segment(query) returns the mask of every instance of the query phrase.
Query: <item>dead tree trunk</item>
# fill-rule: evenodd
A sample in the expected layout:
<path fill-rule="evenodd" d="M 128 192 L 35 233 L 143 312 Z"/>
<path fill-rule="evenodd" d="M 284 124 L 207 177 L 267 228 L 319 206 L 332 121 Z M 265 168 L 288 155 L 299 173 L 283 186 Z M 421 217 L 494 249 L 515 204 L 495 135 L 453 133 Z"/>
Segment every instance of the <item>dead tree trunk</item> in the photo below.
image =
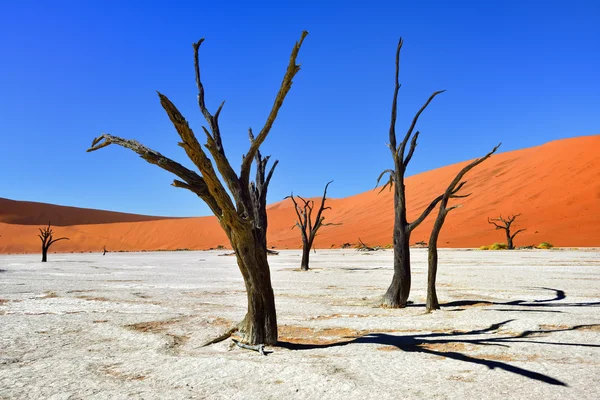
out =
<path fill-rule="evenodd" d="M 341 225 L 333 223 L 324 223 L 325 218 L 322 214 L 324 210 L 330 209 L 330 207 L 325 207 L 327 189 L 332 180 L 326 184 L 319 209 L 313 223 L 312 214 L 314 207 L 314 200 L 307 200 L 299 196 L 296 196 L 303 202 L 302 206 L 298 204 L 293 194 L 293 193 L 284 199 L 290 198 L 293 202 L 295 211 L 298 219 L 292 228 L 298 227 L 301 233 L 303 245 L 301 265 L 301 270 L 305 271 L 309 270 L 309 262 L 310 252 L 316 236 L 319 229 L 324 226 Z"/>
<path fill-rule="evenodd" d="M 467 172 L 487 159 L 499 148 L 500 144 L 483 157 L 475 160 L 463 168 L 449 185 L 446 190 L 440 202 L 439 211 L 432 230 L 428 246 L 428 274 L 427 293 L 426 308 L 428 312 L 438 309 L 440 309 L 436 291 L 436 281 L 438 261 L 437 241 L 448 212 L 460 206 L 456 205 L 448 207 L 448 202 L 450 198 L 462 198 L 467 197 L 471 194 L 461 195 L 457 194 L 466 182 L 461 180 Z"/>
<path fill-rule="evenodd" d="M 407 209 L 404 178 L 406 169 L 412 157 L 417 144 L 417 140 L 420 132 L 414 130 L 420 116 L 434 98 L 443 91 L 434 92 L 414 117 L 410 126 L 401 143 L 397 144 L 395 128 L 397 109 L 397 101 L 400 85 L 398 80 L 399 72 L 400 53 L 403 42 L 402 37 L 398 44 L 396 54 L 395 88 L 393 97 L 389 135 L 389 146 L 394 164 L 394 169 L 389 169 L 382 172 L 377 181 L 377 185 L 385 173 L 389 174 L 389 181 L 382 187 L 381 192 L 389 185 L 394 188 L 394 209 L 395 213 L 393 234 L 394 254 L 394 273 L 391 284 L 381 301 L 381 305 L 385 307 L 398 308 L 405 307 L 410 293 L 411 283 L 410 256 L 410 236 L 412 232 L 429 214 L 441 199 L 441 195 L 434 199 L 416 220 L 409 222 L 407 218 Z M 405 153 L 410 138 L 410 147 L 407 154 Z"/>
<path fill-rule="evenodd" d="M 237 258 L 237 263 L 245 283 L 248 300 L 247 314 L 237 327 L 243 334 L 243 340 L 251 345 L 262 344 L 271 345 L 277 343 L 277 320 L 269 267 L 267 260 L 266 231 L 267 227 L 266 201 L 267 189 L 277 161 L 266 174 L 266 168 L 269 157 L 262 158 L 259 148 L 268 135 L 296 75 L 300 68 L 296 63 L 297 56 L 307 32 L 303 32 L 300 39 L 293 48 L 287 69 L 271 110 L 263 127 L 256 137 L 249 130 L 250 148 L 243 158 L 239 176 L 234 170 L 225 154 L 218 121 L 224 101 L 213 115 L 206 108 L 204 88 L 200 78 L 199 49 L 204 39 L 194 43 L 194 60 L 199 107 L 209 126 L 203 128 L 207 141 L 205 145 L 213 159 L 206 154 L 186 120 L 172 102 L 165 96 L 159 93 L 160 102 L 181 138 L 180 145 L 197 168 L 200 174 L 133 140 L 126 140 L 112 135 L 104 134 L 94 140 L 89 151 L 94 151 L 112 144 L 116 144 L 134 151 L 149 163 L 154 164 L 176 175 L 173 186 L 190 190 L 205 201 L 216 217 L 229 239 Z M 250 182 L 251 167 L 253 162 L 257 165 L 255 182 Z"/>
<path fill-rule="evenodd" d="M 510 250 L 514 249 L 513 241 L 516 235 L 526 230 L 527 229 L 521 229 L 517 231 L 511 235 L 510 229 L 512 224 L 517 217 L 521 216 L 521 214 L 517 214 L 515 215 L 509 216 L 505 219 L 501 216 L 498 218 L 490 219 L 488 216 L 488 222 L 496 227 L 496 231 L 500 229 L 505 230 L 507 245 L 508 249 Z M 493 221 L 501 222 L 503 224 L 499 224 Z"/>
<path fill-rule="evenodd" d="M 47 256 L 48 250 L 52 244 L 58 241 L 63 240 L 69 240 L 69 238 L 65 237 L 58 238 L 53 240 L 53 233 L 50 222 L 49 222 L 48 226 L 44 228 L 39 228 L 40 233 L 38 236 L 42 242 L 42 258 L 41 262 L 47 262 Z"/>

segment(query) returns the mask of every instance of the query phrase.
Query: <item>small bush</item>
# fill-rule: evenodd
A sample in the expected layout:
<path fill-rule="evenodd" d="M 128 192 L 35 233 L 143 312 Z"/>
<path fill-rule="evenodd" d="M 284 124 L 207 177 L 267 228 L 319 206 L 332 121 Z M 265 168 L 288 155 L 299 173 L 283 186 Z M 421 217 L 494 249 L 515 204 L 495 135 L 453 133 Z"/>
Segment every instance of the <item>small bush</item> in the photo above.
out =
<path fill-rule="evenodd" d="M 542 242 L 536 247 L 539 249 L 550 249 L 554 247 L 552 244 L 546 242 Z"/>
<path fill-rule="evenodd" d="M 483 250 L 507 250 L 508 248 L 508 246 L 504 243 L 493 243 L 495 244 L 484 246 L 482 246 L 478 249 Z"/>

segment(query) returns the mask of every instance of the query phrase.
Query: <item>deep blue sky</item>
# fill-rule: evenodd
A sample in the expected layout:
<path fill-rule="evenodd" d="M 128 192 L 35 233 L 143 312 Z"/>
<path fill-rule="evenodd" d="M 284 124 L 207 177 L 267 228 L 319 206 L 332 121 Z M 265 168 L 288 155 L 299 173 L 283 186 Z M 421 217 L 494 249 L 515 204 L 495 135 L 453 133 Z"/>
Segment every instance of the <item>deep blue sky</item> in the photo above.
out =
<path fill-rule="evenodd" d="M 555 139 L 600 133 L 600 1 L 356 1 L 249 2 L 223 1 L 0 1 L 0 197 L 157 215 L 188 216 L 211 213 L 193 193 L 171 187 L 171 175 L 146 163 L 130 151 L 113 146 L 94 153 L 85 153 L 93 138 L 103 132 L 135 139 L 183 163 L 186 159 L 177 137 L 154 92 L 159 89 L 177 105 L 203 141 L 193 72 L 192 43 L 201 37 L 207 38 L 201 50 L 201 66 L 210 109 L 214 111 L 222 99 L 227 101 L 220 120 L 226 150 L 236 168 L 248 146 L 247 128 L 261 129 L 282 78 L 292 46 L 304 28 L 310 32 L 298 58 L 302 67 L 262 151 L 280 160 L 270 188 L 269 202 L 279 201 L 291 192 L 307 196 L 320 195 L 325 182 L 334 179 L 329 195 L 340 198 L 372 189 L 379 172 L 393 164 L 386 144 L 393 86 L 394 54 L 399 35 L 404 37 L 400 83 L 398 131 L 404 133 L 414 113 L 434 90 L 446 89 L 423 114 L 419 127 L 422 136 L 408 172 L 412 174 L 483 155 L 501 140 L 505 151 L 542 144 Z"/>

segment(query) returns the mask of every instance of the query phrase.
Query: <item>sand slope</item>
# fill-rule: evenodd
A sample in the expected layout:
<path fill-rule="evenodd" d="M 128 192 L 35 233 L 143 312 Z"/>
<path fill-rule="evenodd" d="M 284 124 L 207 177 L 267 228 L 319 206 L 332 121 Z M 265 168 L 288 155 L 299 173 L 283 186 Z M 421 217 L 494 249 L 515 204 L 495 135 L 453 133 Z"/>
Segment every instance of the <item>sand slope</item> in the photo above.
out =
<path fill-rule="evenodd" d="M 600 158 L 596 155 L 600 146 L 600 135 L 554 141 L 541 146 L 496 155 L 469 173 L 464 191 L 473 193 L 471 197 L 461 200 L 462 207 L 453 211 L 448 217 L 439 241 L 440 247 L 475 247 L 505 240 L 503 232 L 494 230 L 487 222 L 487 217 L 517 213 L 523 214 L 515 223 L 515 227 L 528 229 L 515 239 L 516 245 L 531 245 L 546 241 L 558 246 L 600 246 Z M 57 226 L 56 235 L 67 236 L 72 240 L 56 243 L 54 251 L 99 251 L 105 244 L 109 250 L 145 250 L 204 249 L 229 244 L 214 217 L 167 219 L 62 207 L 60 217 L 52 220 Z M 376 190 L 341 199 L 331 199 L 328 204 L 333 208 L 326 213 L 327 221 L 340 222 L 344 225 L 322 228 L 315 245 L 322 248 L 357 242 L 359 237 L 370 245 L 390 245 L 393 223 L 393 194 L 387 191 L 380 193 Z M 0 252 L 38 252 L 37 226 L 25 225 L 46 221 L 51 205 L 3 200 L 0 204 Z M 414 219 L 447 185 L 467 161 L 409 177 L 406 181 L 410 220 Z M 298 248 L 301 244 L 298 230 L 291 230 L 295 216 L 290 201 L 283 201 L 269 206 L 269 244 L 278 248 Z M 413 233 L 412 242 L 427 240 L 435 216 L 431 216 Z M 6 203 L 11 207 L 7 212 Z"/>

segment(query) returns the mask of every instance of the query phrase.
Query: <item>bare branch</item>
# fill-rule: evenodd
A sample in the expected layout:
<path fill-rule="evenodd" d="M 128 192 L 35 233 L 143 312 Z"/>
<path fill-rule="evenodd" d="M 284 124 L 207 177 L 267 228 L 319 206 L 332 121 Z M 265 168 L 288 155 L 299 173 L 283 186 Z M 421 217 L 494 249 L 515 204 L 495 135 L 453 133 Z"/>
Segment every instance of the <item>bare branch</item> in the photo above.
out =
<path fill-rule="evenodd" d="M 397 149 L 397 153 L 399 157 L 403 159 L 406 145 L 417 123 L 419 118 L 422 113 L 436 96 L 446 91 L 444 90 L 434 92 L 434 93 L 430 96 L 426 102 L 416 114 L 412 121 L 412 122 L 403 140 Z"/>
<path fill-rule="evenodd" d="M 206 155 L 202 149 L 187 121 L 172 102 L 165 96 L 159 93 L 160 101 L 163 108 L 166 112 L 181 138 L 183 142 L 179 145 L 183 147 L 189 157 L 199 169 L 206 184 L 209 192 L 219 205 L 223 213 L 232 216 L 236 209 L 231 200 L 222 183 L 215 172 L 212 162 Z M 238 206 L 244 203 L 241 197 L 237 176 L 230 165 L 224 154 L 217 151 L 211 151 L 220 172 L 231 191 Z"/>
<path fill-rule="evenodd" d="M 394 183 L 395 179 L 395 171 L 391 169 L 386 169 L 381 173 L 377 179 L 376 185 L 374 189 L 375 190 L 379 184 L 380 181 L 383 176 L 387 173 L 389 174 L 389 179 L 379 192 L 380 193 L 389 185 L 391 192 L 391 189 Z"/>
<path fill-rule="evenodd" d="M 488 222 L 489 224 L 493 224 L 496 228 L 496 230 L 501 229 L 506 229 L 506 227 L 504 226 L 499 225 L 494 222 L 496 220 L 500 220 L 498 219 L 490 219 L 488 216 Z"/>
<path fill-rule="evenodd" d="M 389 133 L 389 142 L 390 148 L 394 157 L 396 157 L 396 144 L 397 142 L 395 128 L 397 116 L 397 103 L 398 93 L 400 88 L 399 79 L 400 57 L 401 50 L 403 43 L 402 37 L 400 37 L 397 47 L 395 59 L 395 63 L 396 67 L 395 72 L 395 83 L 394 94 L 392 103 L 391 118 Z"/>
<path fill-rule="evenodd" d="M 515 232 L 515 233 L 511 235 L 511 239 L 514 239 L 517 234 L 526 230 L 526 228 L 522 228 L 524 229 L 520 229 Z"/>
<path fill-rule="evenodd" d="M 60 238 L 51 240 L 48 244 L 47 243 L 48 247 L 54 243 L 61 240 L 70 240 L 70 239 L 66 237 L 62 237 Z"/>
<path fill-rule="evenodd" d="M 305 37 L 308 35 L 308 31 L 303 31 L 301 37 L 292 50 L 289 63 L 280 88 L 266 122 L 258 136 L 252 142 L 248 152 L 243 159 L 240 174 L 240 182 L 242 186 L 248 185 L 250 172 L 251 163 L 260 146 L 266 138 L 274 122 L 287 94 L 291 88 L 294 77 L 300 69 L 300 65 L 296 65 L 296 59 Z"/>
<path fill-rule="evenodd" d="M 408 232 L 411 232 L 422 223 L 424 219 L 428 216 L 438 203 L 442 200 L 443 196 L 444 195 L 440 195 L 434 199 L 430 204 L 421 214 L 417 219 L 412 222 L 413 223 L 408 224 L 406 228 Z"/>
<path fill-rule="evenodd" d="M 403 162 L 405 168 L 407 167 L 412 157 L 414 152 L 417 145 L 417 140 L 420 133 L 418 130 L 413 136 L 411 142 L 409 152 Z"/>

